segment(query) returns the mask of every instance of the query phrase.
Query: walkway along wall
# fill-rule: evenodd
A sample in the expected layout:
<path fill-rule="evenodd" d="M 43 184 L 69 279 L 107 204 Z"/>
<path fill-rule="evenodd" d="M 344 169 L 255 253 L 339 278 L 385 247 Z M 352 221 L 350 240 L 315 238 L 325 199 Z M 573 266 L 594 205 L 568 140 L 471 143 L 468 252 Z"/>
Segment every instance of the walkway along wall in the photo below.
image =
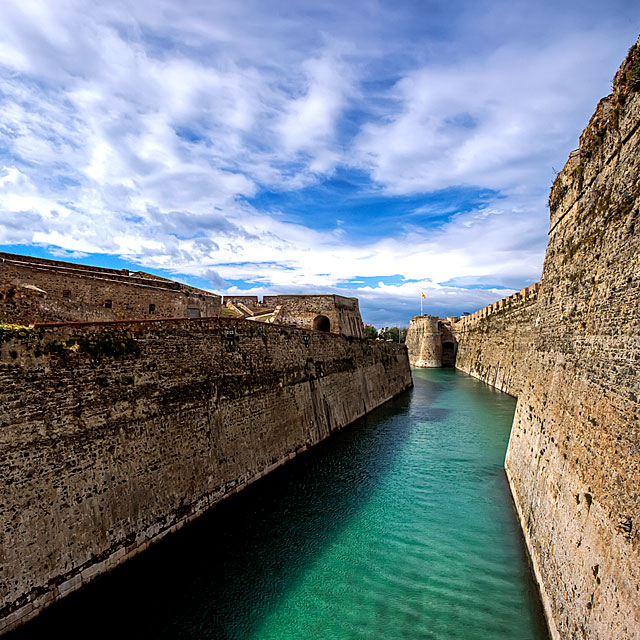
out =
<path fill-rule="evenodd" d="M 35 615 L 40 609 L 146 548 L 151 542 L 180 527 L 206 509 L 413 385 L 405 346 L 280 326 L 218 318 L 35 326 L 31 328 L 0 327 L 0 554 L 0 629 L 5 631 Z"/>
<path fill-rule="evenodd" d="M 506 459 L 506 471 L 539 586 L 553 638 L 625 640 L 640 639 L 640 312 L 640 46 L 635 45 L 616 76 L 613 95 L 602 100 L 580 139 L 580 150 L 574 152 L 553 185 L 549 199 L 551 222 L 542 282 L 533 301 L 522 300 L 508 308 L 492 306 L 457 324 L 459 347 L 457 367 L 519 397 Z"/>

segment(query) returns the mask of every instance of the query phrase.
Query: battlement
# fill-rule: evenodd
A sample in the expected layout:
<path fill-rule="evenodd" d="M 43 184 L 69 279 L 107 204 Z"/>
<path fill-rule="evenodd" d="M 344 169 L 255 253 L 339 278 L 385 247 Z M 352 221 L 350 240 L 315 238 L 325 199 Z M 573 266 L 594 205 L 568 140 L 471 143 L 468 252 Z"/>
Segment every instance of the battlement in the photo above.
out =
<path fill-rule="evenodd" d="M 460 317 L 456 322 L 458 324 L 457 329 L 466 328 L 484 319 L 493 314 L 513 310 L 518 307 L 527 306 L 537 300 L 542 283 L 543 282 L 539 281 L 521 290 L 487 306 L 469 315 Z"/>

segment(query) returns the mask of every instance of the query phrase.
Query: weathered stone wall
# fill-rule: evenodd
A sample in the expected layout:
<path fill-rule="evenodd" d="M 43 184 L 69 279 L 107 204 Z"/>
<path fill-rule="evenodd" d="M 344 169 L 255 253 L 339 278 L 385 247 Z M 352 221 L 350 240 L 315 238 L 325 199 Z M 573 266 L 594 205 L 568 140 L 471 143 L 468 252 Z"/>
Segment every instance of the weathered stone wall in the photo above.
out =
<path fill-rule="evenodd" d="M 32 285 L 5 284 L 0 286 L 0 322 L 7 322 L 21 324 L 27 324 L 37 321 L 49 320 L 63 322 L 82 321 L 110 321 L 115 319 L 112 309 L 86 304 L 76 301 L 51 297 L 44 291 Z"/>
<path fill-rule="evenodd" d="M 435 368 L 454 365 L 457 347 L 457 340 L 452 329 L 452 320 L 457 320 L 457 316 L 444 319 L 427 315 L 412 317 L 405 341 L 408 351 L 411 366 L 418 368 Z"/>
<path fill-rule="evenodd" d="M 472 314 L 464 317 L 452 326 L 458 342 L 456 367 L 469 374 L 511 395 L 518 396 L 528 380 L 536 329 L 539 324 L 537 301 L 541 283 L 537 283 Z"/>
<path fill-rule="evenodd" d="M 553 637 L 565 639 L 638 640 L 640 634 L 640 375 L 640 47 L 636 44 L 615 78 L 613 95 L 602 101 L 562 172 L 558 176 L 550 193 L 551 228 L 538 301 L 502 314 L 483 312 L 460 331 L 459 367 L 519 397 L 505 466 Z"/>
<path fill-rule="evenodd" d="M 21 329 L 0 326 L 0 515 L 0 628 L 5 630 L 35 615 L 39 609 L 121 562 L 230 495 L 412 385 L 405 346 L 231 319 L 212 318 L 74 325 L 47 325 Z"/>
<path fill-rule="evenodd" d="M 440 319 L 433 316 L 424 315 L 412 317 L 407 333 L 405 341 L 408 350 L 410 363 L 411 367 L 424 368 L 434 368 L 442 366 L 442 343 L 441 332 L 439 326 Z"/>
<path fill-rule="evenodd" d="M 330 332 L 347 336 L 364 337 L 364 329 L 359 310 L 358 298 L 351 298 L 335 295 L 277 295 L 274 300 L 274 296 L 265 296 L 262 303 L 278 307 L 273 319 L 273 323 L 309 328 L 314 328 L 314 320 L 319 316 L 325 316 L 330 320 Z"/>
<path fill-rule="evenodd" d="M 230 303 L 233 304 L 241 303 L 250 307 L 255 307 L 259 306 L 258 296 L 249 296 L 237 295 L 229 296 L 225 295 L 223 299 L 224 304 Z"/>
<path fill-rule="evenodd" d="M 180 283 L 142 273 L 88 266 L 4 253 L 0 253 L 0 321 L 19 323 L 35 322 L 140 319 L 150 317 L 187 317 L 190 313 L 205 316 L 219 315 L 221 297 Z"/>

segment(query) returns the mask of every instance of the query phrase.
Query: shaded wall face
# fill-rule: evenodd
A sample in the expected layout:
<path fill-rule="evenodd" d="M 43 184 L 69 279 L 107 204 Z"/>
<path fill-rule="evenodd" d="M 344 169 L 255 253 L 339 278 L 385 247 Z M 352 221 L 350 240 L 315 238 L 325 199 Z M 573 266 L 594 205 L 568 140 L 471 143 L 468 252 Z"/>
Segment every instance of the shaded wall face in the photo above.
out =
<path fill-rule="evenodd" d="M 550 195 L 551 227 L 542 280 L 537 300 L 520 302 L 459 324 L 458 367 L 519 397 L 505 466 L 554 638 L 625 640 L 640 637 L 640 613 L 638 589 L 640 584 L 640 406 L 638 400 L 638 374 L 640 370 L 640 210 L 640 96 L 617 78 L 613 97 L 600 104 L 581 139 L 580 153 L 574 153 L 554 184 Z M 640 50 L 621 69 L 640 69 Z"/>
<path fill-rule="evenodd" d="M 602 130 L 602 122 L 590 123 L 601 133 L 596 137 L 583 137 L 581 162 L 570 161 L 558 178 L 551 193 L 552 204 L 556 203 L 545 261 L 534 358 L 528 383 L 520 396 L 506 466 L 545 588 L 547 601 L 560 636 L 570 638 L 578 627 L 585 638 L 640 638 L 640 535 L 636 525 L 640 523 L 640 409 L 637 392 L 640 366 L 640 177 L 638 154 L 640 147 L 640 95 L 632 92 L 625 99 L 616 117 Z"/>
<path fill-rule="evenodd" d="M 357 340 L 279 326 L 212 318 L 196 322 L 172 321 L 93 326 L 61 326 L 31 329 L 0 329 L 0 522 L 3 572 L 12 579 L 0 581 L 0 626 L 26 615 L 145 548 L 148 543 L 261 476 L 412 385 L 404 345 Z"/>
<path fill-rule="evenodd" d="M 123 280 L 98 272 L 94 275 L 89 271 L 82 275 L 65 270 L 43 266 L 35 267 L 0 261 L 0 320 L 7 322 L 18 322 L 27 323 L 40 322 L 114 320 L 171 317 L 196 317 L 218 315 L 220 311 L 220 298 L 213 295 L 204 295 L 177 289 L 165 289 L 160 280 L 145 282 L 142 278 L 122 276 Z"/>

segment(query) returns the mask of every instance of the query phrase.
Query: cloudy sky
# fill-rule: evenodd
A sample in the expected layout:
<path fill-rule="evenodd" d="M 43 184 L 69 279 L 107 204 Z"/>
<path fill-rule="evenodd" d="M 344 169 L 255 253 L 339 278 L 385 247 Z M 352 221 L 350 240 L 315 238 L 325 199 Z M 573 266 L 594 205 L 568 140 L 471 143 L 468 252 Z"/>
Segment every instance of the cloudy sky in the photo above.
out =
<path fill-rule="evenodd" d="M 561 169 L 600 97 L 610 92 L 612 76 L 640 30 L 637 7 L 633 0 L 390 0 L 129 0 L 1 0 L 0 15 L 0 250 L 156 272 L 221 293 L 336 292 L 360 297 L 364 320 L 378 325 L 406 324 L 420 309 L 420 291 L 426 292 L 425 312 L 443 315 L 472 311 L 539 279 L 548 229 L 547 193 L 555 171 Z"/>

